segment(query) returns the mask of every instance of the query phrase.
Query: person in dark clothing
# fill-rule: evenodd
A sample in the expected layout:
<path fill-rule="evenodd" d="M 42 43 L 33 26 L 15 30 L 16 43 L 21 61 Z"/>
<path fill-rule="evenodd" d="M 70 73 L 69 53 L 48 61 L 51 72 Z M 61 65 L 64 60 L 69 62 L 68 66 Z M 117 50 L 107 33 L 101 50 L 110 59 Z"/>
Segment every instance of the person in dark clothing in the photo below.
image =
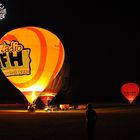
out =
<path fill-rule="evenodd" d="M 86 115 L 86 124 L 87 134 L 88 140 L 94 140 L 94 134 L 96 122 L 98 117 L 96 112 L 93 108 L 92 104 L 88 104 L 87 106 Z"/>

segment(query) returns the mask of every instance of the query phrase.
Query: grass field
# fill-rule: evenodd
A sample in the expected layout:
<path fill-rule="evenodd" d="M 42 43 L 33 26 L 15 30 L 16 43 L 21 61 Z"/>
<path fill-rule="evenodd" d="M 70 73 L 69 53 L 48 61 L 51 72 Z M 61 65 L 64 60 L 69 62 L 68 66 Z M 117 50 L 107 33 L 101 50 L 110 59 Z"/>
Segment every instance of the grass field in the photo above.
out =
<path fill-rule="evenodd" d="M 42 110 L 36 110 L 36 112 L 32 113 L 31 112 L 27 112 L 27 110 L 6 110 L 2 109 L 4 110 L 0 110 L 0 140 L 87 140 L 86 136 L 85 123 L 85 110 L 79 111 L 63 111 L 51 112 L 49 113 Z M 135 140 L 139 139 L 140 135 L 139 130 L 140 132 L 140 106 L 134 105 L 132 106 L 111 107 L 99 108 L 95 108 L 98 114 L 98 119 L 96 127 L 95 136 L 96 140 Z"/>

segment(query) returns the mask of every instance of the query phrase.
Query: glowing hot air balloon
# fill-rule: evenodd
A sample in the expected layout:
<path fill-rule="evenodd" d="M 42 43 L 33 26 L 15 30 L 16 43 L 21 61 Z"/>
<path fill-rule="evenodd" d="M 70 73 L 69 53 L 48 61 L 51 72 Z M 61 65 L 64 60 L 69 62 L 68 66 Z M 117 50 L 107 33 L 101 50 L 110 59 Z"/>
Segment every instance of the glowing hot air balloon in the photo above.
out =
<path fill-rule="evenodd" d="M 128 83 L 124 84 L 121 88 L 121 91 L 125 98 L 131 103 L 132 103 L 134 99 L 138 96 L 139 92 L 139 86 L 135 83 Z"/>
<path fill-rule="evenodd" d="M 61 89 L 63 85 L 63 81 L 67 78 L 69 77 L 70 69 L 70 67 L 67 59 L 65 59 L 62 67 L 60 71 L 56 77 L 45 89 L 40 95 L 41 96 L 39 96 L 41 100 L 44 104 L 47 108 L 48 106 L 48 105 L 52 100 L 58 93 Z"/>
<path fill-rule="evenodd" d="M 56 76 L 59 72 L 63 64 L 64 58 L 64 54 L 65 54 L 63 45 L 62 43 L 56 35 L 49 31 L 45 29 L 38 27 L 31 26 L 27 27 L 23 27 L 12 30 L 7 33 L 1 38 L 0 43 L 0 67 L 5 76 L 9 79 L 13 85 L 21 91 L 26 98 L 29 103 L 31 104 L 36 101 L 36 100 L 40 94 L 46 87 Z"/>

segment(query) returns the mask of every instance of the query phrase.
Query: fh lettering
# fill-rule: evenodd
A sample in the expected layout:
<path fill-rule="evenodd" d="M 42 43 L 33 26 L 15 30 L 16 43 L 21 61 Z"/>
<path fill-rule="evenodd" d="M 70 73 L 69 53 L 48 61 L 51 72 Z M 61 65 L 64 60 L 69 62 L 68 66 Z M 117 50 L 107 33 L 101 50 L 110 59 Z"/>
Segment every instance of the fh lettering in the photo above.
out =
<path fill-rule="evenodd" d="M 4 42 L 0 44 L 0 67 L 2 71 L 3 71 L 6 76 L 13 76 L 26 75 L 30 74 L 31 71 L 30 66 L 31 60 L 30 55 L 30 51 L 32 51 L 28 48 L 24 48 L 24 46 L 17 41 L 13 41 L 13 39 L 9 44 L 4 41 Z"/>
<path fill-rule="evenodd" d="M 0 58 L 1 62 L 0 60 L 1 64 L 0 62 L 0 68 L 8 66 L 6 64 L 10 65 L 11 66 L 16 66 L 15 62 L 16 63 L 17 61 L 17 66 L 22 66 L 23 65 L 22 56 L 22 52 L 20 51 L 21 52 L 16 52 L 16 55 L 13 54 L 15 53 L 6 53 L 0 54 Z M 9 60 L 11 61 L 8 61 Z"/>

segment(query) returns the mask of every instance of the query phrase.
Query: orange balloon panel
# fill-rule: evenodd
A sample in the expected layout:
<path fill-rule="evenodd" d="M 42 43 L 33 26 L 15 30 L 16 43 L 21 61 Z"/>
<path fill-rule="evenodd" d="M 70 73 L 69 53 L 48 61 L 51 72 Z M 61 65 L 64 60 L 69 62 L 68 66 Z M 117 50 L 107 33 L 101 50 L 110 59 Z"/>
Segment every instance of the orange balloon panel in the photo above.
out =
<path fill-rule="evenodd" d="M 139 92 L 139 86 L 137 84 L 133 83 L 127 83 L 123 85 L 121 89 L 121 91 L 125 98 L 131 103 L 132 103 L 134 99 L 138 96 Z"/>
<path fill-rule="evenodd" d="M 69 77 L 70 71 L 69 63 L 68 63 L 67 59 L 65 59 L 62 67 L 60 71 L 53 81 L 50 83 L 40 95 L 41 96 L 39 96 L 42 102 L 46 105 L 48 104 L 48 100 L 51 101 L 58 93 L 61 89 L 62 88 L 64 79 Z"/>
<path fill-rule="evenodd" d="M 1 69 L 5 75 L 13 84 L 16 87 L 27 97 L 36 98 L 34 99 L 28 99 L 29 102 L 33 102 L 38 96 L 40 92 L 42 92 L 45 88 L 56 76 L 60 70 L 63 64 L 64 58 L 64 48 L 62 43 L 56 35 L 55 35 L 51 32 L 45 29 L 38 27 L 34 27 L 30 26 L 28 27 L 24 27 L 15 29 L 11 31 L 10 31 L 3 36 L 0 41 L 0 65 Z"/>

